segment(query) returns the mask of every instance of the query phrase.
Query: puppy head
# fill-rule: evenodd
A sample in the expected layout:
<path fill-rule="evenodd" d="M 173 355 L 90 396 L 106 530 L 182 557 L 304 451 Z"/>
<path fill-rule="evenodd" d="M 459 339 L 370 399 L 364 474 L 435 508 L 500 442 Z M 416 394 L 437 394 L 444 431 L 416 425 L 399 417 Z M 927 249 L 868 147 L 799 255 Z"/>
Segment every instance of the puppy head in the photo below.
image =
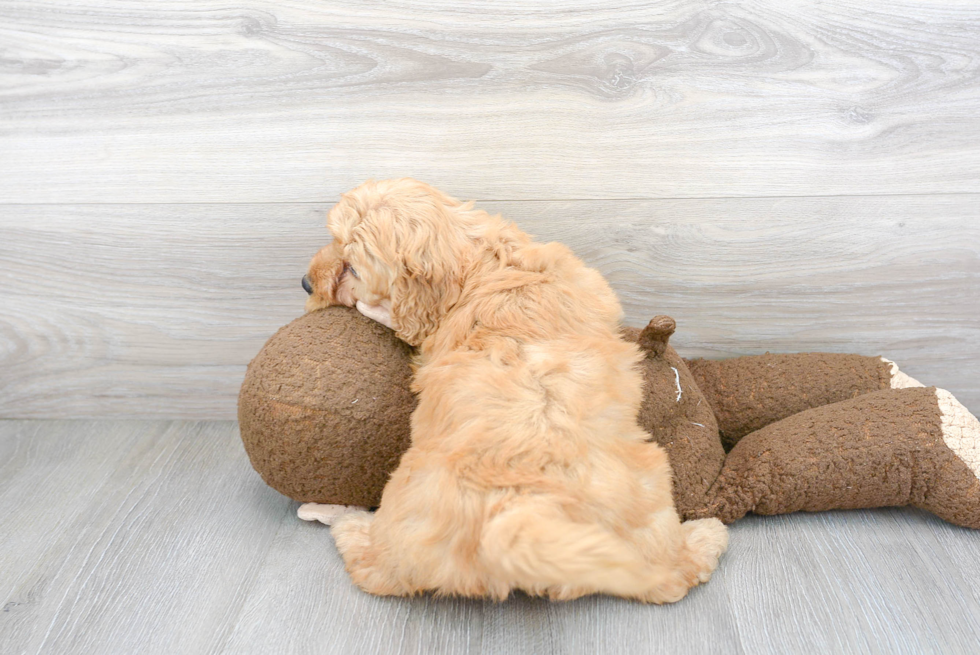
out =
<path fill-rule="evenodd" d="M 310 294 L 306 307 L 308 312 L 332 304 L 354 305 L 358 300 L 374 305 L 390 300 L 393 326 L 400 338 L 416 347 L 437 328 L 441 319 L 459 299 L 464 271 L 473 254 L 473 239 L 468 236 L 468 210 L 456 200 L 421 182 L 407 178 L 377 182 L 370 181 L 343 195 L 339 203 L 329 211 L 327 223 L 334 240 L 315 255 L 303 284 Z"/>

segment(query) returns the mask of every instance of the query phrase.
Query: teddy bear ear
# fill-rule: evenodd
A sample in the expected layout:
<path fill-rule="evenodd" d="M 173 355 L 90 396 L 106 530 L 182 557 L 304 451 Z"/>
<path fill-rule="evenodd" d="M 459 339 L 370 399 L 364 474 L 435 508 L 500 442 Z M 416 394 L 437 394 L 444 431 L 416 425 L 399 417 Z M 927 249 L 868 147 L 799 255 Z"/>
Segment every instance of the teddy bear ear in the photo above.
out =
<path fill-rule="evenodd" d="M 676 322 L 671 317 L 664 315 L 659 315 L 654 317 L 640 333 L 638 340 L 639 346 L 651 356 L 655 357 L 663 354 L 666 350 L 669 338 L 674 332 L 676 328 Z"/>

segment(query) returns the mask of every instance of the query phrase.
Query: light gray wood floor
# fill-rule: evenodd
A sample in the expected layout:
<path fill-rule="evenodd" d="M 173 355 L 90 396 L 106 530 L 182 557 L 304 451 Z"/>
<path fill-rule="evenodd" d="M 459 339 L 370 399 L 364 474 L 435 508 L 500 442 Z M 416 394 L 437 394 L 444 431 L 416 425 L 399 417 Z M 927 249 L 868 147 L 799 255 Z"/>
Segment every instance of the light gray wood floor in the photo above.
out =
<path fill-rule="evenodd" d="M 731 547 L 712 580 L 675 605 L 658 608 L 601 596 L 561 604 L 517 595 L 502 603 L 426 597 L 399 599 L 370 597 L 351 586 L 326 526 L 302 522 L 294 516 L 297 504 L 268 488 L 248 465 L 234 422 L 140 421 L 7 421 L 0 421 L 0 652 L 7 654 L 300 653 L 610 653 L 975 653 L 980 642 L 980 539 L 977 532 L 957 528 L 919 511 L 893 509 L 745 518 L 731 528 Z"/>

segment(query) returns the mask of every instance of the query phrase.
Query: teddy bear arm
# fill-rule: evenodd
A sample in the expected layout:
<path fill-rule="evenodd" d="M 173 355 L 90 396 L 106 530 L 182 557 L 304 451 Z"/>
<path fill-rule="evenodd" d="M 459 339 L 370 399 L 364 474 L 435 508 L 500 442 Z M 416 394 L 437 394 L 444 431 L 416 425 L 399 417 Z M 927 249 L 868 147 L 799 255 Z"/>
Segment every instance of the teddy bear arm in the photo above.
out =
<path fill-rule="evenodd" d="M 980 422 L 946 390 L 923 388 L 886 389 L 800 413 L 745 436 L 728 455 L 718 479 L 708 492 L 708 508 L 700 515 L 717 517 L 729 523 L 751 511 L 761 514 L 912 505 L 931 512 L 954 524 L 980 529 Z"/>
<path fill-rule="evenodd" d="M 725 449 L 729 450 L 744 436 L 776 422 L 809 409 L 828 405 L 892 386 L 894 364 L 882 358 L 830 353 L 768 354 L 721 360 L 698 359 L 687 361 L 689 369 L 715 414 Z"/>
<path fill-rule="evenodd" d="M 331 526 L 340 517 L 350 513 L 367 511 L 367 507 L 352 505 L 324 504 L 308 502 L 300 505 L 297 511 L 297 517 L 305 521 L 318 521 L 326 525 Z"/>

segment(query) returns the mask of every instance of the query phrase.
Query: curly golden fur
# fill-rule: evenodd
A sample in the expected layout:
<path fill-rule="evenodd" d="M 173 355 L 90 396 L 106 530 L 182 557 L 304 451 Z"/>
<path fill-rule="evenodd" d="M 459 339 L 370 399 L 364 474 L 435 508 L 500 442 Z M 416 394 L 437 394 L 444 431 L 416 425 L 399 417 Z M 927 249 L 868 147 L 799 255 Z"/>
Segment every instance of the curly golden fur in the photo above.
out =
<path fill-rule="evenodd" d="M 331 531 L 353 580 L 368 593 L 405 596 L 422 591 L 503 599 L 514 589 L 561 600 L 601 592 L 656 603 L 679 601 L 692 586 L 708 580 L 727 544 L 727 531 L 717 519 L 681 523 L 672 503 L 670 469 L 665 453 L 637 424 L 642 382 L 636 367 L 642 352 L 619 337 L 620 304 L 605 280 L 558 243 L 537 244 L 511 223 L 473 208 L 413 179 L 369 182 L 343 196 L 327 217 L 334 240 L 314 257 L 308 275 L 312 288 L 308 311 L 331 304 L 390 306 L 390 321 L 398 336 L 419 349 L 414 387 L 420 401 L 412 419 L 412 444 L 386 486 L 377 513 L 357 512 L 338 519 Z"/>

